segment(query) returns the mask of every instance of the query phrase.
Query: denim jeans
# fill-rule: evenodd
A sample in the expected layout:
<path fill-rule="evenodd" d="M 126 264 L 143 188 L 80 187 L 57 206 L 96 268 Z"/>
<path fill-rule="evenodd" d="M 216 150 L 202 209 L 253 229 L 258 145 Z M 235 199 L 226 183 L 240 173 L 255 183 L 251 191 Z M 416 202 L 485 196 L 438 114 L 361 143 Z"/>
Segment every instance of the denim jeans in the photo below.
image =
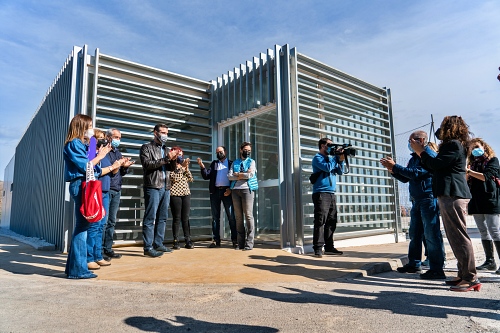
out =
<path fill-rule="evenodd" d="M 500 214 L 473 214 L 475 221 L 481 236 L 481 240 L 487 240 L 500 241 Z"/>
<path fill-rule="evenodd" d="M 178 240 L 179 225 L 182 221 L 182 226 L 185 242 L 187 243 L 191 241 L 190 232 L 189 215 L 190 217 L 190 206 L 191 194 L 186 196 L 170 196 L 170 206 L 172 214 L 172 231 L 174 240 Z"/>
<path fill-rule="evenodd" d="M 76 279 L 92 277 L 95 276 L 92 272 L 88 270 L 87 263 L 87 247 L 86 243 L 87 237 L 87 231 L 90 225 L 90 224 L 83 216 L 80 211 L 80 209 L 82 202 L 82 198 L 81 187 L 82 181 L 79 179 L 74 181 L 70 182 L 69 191 L 74 202 L 75 220 L 75 227 L 72 236 L 65 269 L 65 273 L 68 278 Z"/>
<path fill-rule="evenodd" d="M 109 252 L 112 250 L 114 231 L 116 223 L 117 214 L 119 209 L 121 193 L 120 191 L 109 190 L 109 203 L 108 218 L 104 230 L 104 236 L 103 245 L 104 251 Z"/>
<path fill-rule="evenodd" d="M 228 219 L 231 232 L 231 239 L 233 243 L 237 242 L 237 238 L 236 223 L 234 212 L 232 197 L 230 196 L 224 196 L 225 188 L 220 189 L 216 188 L 215 192 L 210 194 L 211 209 L 212 215 L 212 228 L 213 238 L 215 242 L 220 242 L 220 225 L 221 205 L 222 202 Z"/>
<path fill-rule="evenodd" d="M 108 217 L 109 203 L 109 192 L 102 192 L 102 200 L 103 206 L 107 214 L 98 222 L 91 223 L 87 231 L 87 263 L 99 261 L 103 259 L 102 254 L 102 246 L 103 230 L 106 223 Z"/>
<path fill-rule="evenodd" d="M 158 247 L 163 246 L 163 242 L 165 233 L 166 223 L 168 216 L 168 207 L 170 199 L 170 190 L 165 190 L 165 187 L 160 189 L 152 188 L 144 188 L 145 204 L 145 209 L 143 223 L 143 232 L 144 250 L 147 251 Z"/>
<path fill-rule="evenodd" d="M 408 252 L 409 265 L 415 267 L 420 267 L 422 258 L 422 247 L 423 239 L 425 238 L 430 270 L 437 271 L 442 271 L 444 263 L 445 255 L 444 245 L 442 235 L 440 228 L 439 210 L 436 198 L 425 198 L 412 201 L 412 208 L 410 214 L 411 215 L 409 232 L 410 240 Z"/>
<path fill-rule="evenodd" d="M 330 251 L 334 249 L 333 235 L 336 229 L 337 223 L 337 213 L 335 193 L 317 192 L 318 193 L 313 193 L 312 198 L 314 206 L 314 218 L 313 241 L 313 248 L 315 252 L 323 249 L 323 244 L 325 247 L 325 251 Z"/>
<path fill-rule="evenodd" d="M 255 192 L 248 189 L 232 189 L 232 198 L 236 222 L 237 236 L 238 247 L 242 249 L 245 247 L 253 248 L 254 244 L 254 236 L 255 232 L 254 227 L 254 219 L 253 214 L 254 196 Z M 246 227 L 246 233 L 245 231 L 245 223 Z M 246 224 L 244 221 L 244 216 Z"/>

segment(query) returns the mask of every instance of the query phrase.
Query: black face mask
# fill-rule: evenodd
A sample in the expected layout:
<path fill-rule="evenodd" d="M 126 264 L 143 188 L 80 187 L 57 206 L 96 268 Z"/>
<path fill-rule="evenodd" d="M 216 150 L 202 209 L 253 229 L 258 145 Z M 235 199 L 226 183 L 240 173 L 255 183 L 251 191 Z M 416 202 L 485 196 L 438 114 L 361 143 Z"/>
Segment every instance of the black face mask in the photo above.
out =
<path fill-rule="evenodd" d="M 224 152 L 217 152 L 216 157 L 217 155 L 218 160 L 223 161 L 221 160 L 225 159 L 226 156 L 225 156 Z"/>
<path fill-rule="evenodd" d="M 251 153 L 245 150 L 243 151 L 242 152 L 242 157 L 245 159 L 250 157 Z"/>
<path fill-rule="evenodd" d="M 441 128 L 437 128 L 439 129 L 435 132 L 435 135 L 438 140 L 442 140 L 441 135 Z"/>

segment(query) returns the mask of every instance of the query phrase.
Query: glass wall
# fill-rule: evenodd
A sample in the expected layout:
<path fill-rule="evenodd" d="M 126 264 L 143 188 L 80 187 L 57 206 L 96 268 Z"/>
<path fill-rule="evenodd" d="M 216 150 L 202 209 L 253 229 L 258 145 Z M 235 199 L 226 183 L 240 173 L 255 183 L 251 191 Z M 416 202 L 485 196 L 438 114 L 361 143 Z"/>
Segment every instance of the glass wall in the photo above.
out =
<path fill-rule="evenodd" d="M 239 149 L 242 142 L 247 141 L 252 144 L 252 153 L 251 158 L 256 161 L 257 177 L 259 184 L 259 188 L 255 195 L 254 210 L 256 239 L 264 241 L 279 241 L 280 237 L 280 215 L 278 169 L 279 165 L 277 140 L 278 136 L 276 108 L 270 111 L 260 112 L 250 117 L 243 117 L 237 122 L 233 124 L 222 126 L 223 136 L 223 141 L 221 144 L 226 146 L 230 154 L 230 159 L 234 160 L 239 157 Z M 224 237 L 229 237 L 229 232 L 226 222 L 225 225 Z"/>

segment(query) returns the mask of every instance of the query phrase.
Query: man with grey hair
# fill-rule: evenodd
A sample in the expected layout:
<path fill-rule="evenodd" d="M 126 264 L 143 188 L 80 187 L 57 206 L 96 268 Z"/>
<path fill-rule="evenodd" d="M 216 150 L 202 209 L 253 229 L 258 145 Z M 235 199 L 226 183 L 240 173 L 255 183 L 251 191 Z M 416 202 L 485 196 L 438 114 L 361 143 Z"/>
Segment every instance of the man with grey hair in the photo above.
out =
<path fill-rule="evenodd" d="M 412 206 L 410 214 L 410 223 L 409 232 L 410 240 L 408 252 L 408 264 L 402 267 L 396 268 L 399 273 L 421 273 L 422 245 L 424 235 L 426 242 L 430 269 L 425 273 L 419 275 L 423 279 L 446 279 L 443 269 L 445 256 L 443 240 L 440 228 L 439 209 L 437 203 L 437 198 L 433 197 L 432 186 L 432 174 L 422 166 L 420 157 L 413 150 L 410 143 L 408 143 L 408 147 L 411 152 L 411 158 L 406 167 L 396 164 L 391 157 L 382 158 L 380 162 L 391 174 L 395 178 L 404 183 L 409 183 L 409 189 Z M 412 139 L 425 145 L 425 150 L 432 158 L 438 154 L 428 146 L 428 137 L 426 132 L 420 130 L 412 133 L 409 138 L 409 142 Z"/>
<path fill-rule="evenodd" d="M 118 149 L 121 139 L 121 132 L 115 128 L 107 129 L 106 135 L 108 142 L 111 144 L 112 150 L 107 154 L 112 164 L 116 161 L 121 161 L 121 167 L 113 170 L 110 175 L 109 206 L 106 223 L 104 227 L 103 240 L 103 258 L 109 261 L 114 258 L 117 259 L 121 257 L 121 255 L 114 252 L 112 248 L 113 243 L 114 231 L 116 223 L 116 219 L 119 208 L 122 184 L 122 177 L 128 173 L 128 168 L 135 162 L 128 157 L 124 158 Z"/>

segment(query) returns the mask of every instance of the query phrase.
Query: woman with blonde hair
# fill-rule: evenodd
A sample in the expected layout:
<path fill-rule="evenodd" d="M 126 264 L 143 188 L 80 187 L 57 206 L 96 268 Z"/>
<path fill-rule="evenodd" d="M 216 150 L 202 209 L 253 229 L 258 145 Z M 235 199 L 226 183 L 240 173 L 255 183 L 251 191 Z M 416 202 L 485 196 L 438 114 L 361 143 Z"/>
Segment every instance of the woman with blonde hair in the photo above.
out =
<path fill-rule="evenodd" d="M 496 270 L 496 274 L 500 274 L 500 268 L 497 270 L 494 254 L 494 244 L 500 257 L 500 194 L 494 179 L 499 177 L 500 169 L 499 161 L 491 147 L 481 138 L 475 138 L 470 141 L 468 146 L 469 154 L 469 165 L 467 171 L 467 180 L 472 196 L 468 206 L 468 213 L 473 216 L 481 236 L 481 240 L 486 256 L 486 261 L 475 269 L 479 270 Z"/>
<path fill-rule="evenodd" d="M 86 168 L 89 161 L 87 153 L 90 138 L 94 135 L 92 119 L 86 115 L 78 114 L 71 120 L 65 142 L 63 153 L 65 164 L 65 168 L 64 177 L 66 182 L 69 182 L 69 192 L 74 201 L 75 221 L 75 225 L 72 237 L 66 265 L 65 272 L 68 278 L 79 279 L 94 278 L 98 276 L 88 270 L 87 261 L 87 234 L 90 224 L 83 216 L 80 211 L 82 203 L 82 183 L 86 178 Z M 96 157 L 91 160 L 97 176 L 101 175 L 101 168 L 97 165 L 106 155 L 110 149 L 108 145 L 100 148 Z"/>
<path fill-rule="evenodd" d="M 469 127 L 460 116 L 445 116 L 435 136 L 441 141 L 438 155 L 433 157 L 424 151 L 424 147 L 421 142 L 410 139 L 411 146 L 420 157 L 423 165 L 433 172 L 433 181 L 432 185 L 434 196 L 438 198 L 438 202 L 446 235 L 457 261 L 458 273 L 456 278 L 446 281 L 446 284 L 451 286 L 450 290 L 463 292 L 472 290 L 479 291 L 482 285 L 477 278 L 472 242 L 467 233 L 466 222 L 466 211 L 471 195 L 466 180 L 467 145 L 470 139 Z"/>

